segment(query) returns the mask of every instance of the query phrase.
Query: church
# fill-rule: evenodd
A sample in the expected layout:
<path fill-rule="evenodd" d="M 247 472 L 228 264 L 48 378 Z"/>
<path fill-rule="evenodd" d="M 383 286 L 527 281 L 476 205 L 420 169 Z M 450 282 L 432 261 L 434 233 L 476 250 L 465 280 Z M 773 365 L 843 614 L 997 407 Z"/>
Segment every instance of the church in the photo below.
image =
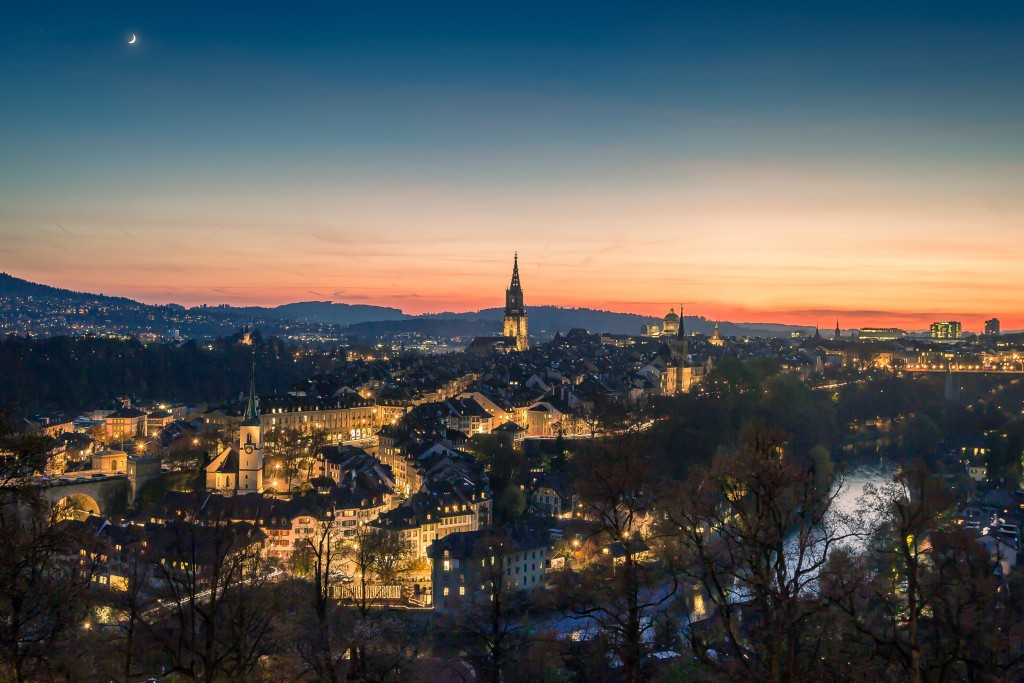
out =
<path fill-rule="evenodd" d="M 506 299 L 504 312 L 502 336 L 476 337 L 467 348 L 467 352 L 483 356 L 493 350 L 512 351 L 524 351 L 529 348 L 528 327 L 528 316 L 525 308 L 523 291 L 521 285 L 518 267 L 518 253 L 514 257 L 513 271 L 510 285 L 506 290 Z"/>
<path fill-rule="evenodd" d="M 506 291 L 506 304 L 504 313 L 503 334 L 506 338 L 514 339 L 514 350 L 523 351 L 529 348 L 527 325 L 527 318 L 518 268 L 518 253 L 514 257 L 514 264 L 510 286 Z"/>
<path fill-rule="evenodd" d="M 248 402 L 239 427 L 239 436 L 238 440 L 226 446 L 205 469 L 207 491 L 216 491 L 226 495 L 256 493 L 264 492 L 263 477 L 263 446 L 258 404 L 255 394 L 255 358 L 254 361 Z"/>

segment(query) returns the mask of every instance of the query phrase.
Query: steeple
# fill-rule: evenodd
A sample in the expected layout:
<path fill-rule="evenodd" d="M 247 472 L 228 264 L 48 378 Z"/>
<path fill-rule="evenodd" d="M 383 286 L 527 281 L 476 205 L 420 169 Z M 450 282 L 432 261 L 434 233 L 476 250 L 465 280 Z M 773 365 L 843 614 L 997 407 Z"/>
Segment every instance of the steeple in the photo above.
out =
<path fill-rule="evenodd" d="M 529 347 L 527 328 L 527 316 L 518 268 L 518 253 L 516 252 L 514 258 L 514 265 L 510 284 L 506 291 L 506 304 L 504 313 L 503 336 L 515 339 L 515 349 L 521 351 L 525 350 Z"/>
<path fill-rule="evenodd" d="M 253 349 L 252 356 L 251 375 L 250 390 L 247 405 L 243 414 L 243 425 L 254 426 L 259 425 L 259 418 L 258 405 L 255 392 L 255 349 Z"/>
<path fill-rule="evenodd" d="M 518 266 L 518 254 L 519 253 L 515 252 L 514 259 L 514 266 L 511 280 L 510 289 L 521 289 L 520 279 L 519 275 Z"/>
<path fill-rule="evenodd" d="M 681 303 L 677 330 L 675 338 L 669 342 L 669 347 L 677 363 L 679 370 L 677 374 L 677 380 L 681 382 L 682 374 L 682 369 L 685 365 L 688 354 L 688 340 L 686 336 L 684 321 L 684 311 L 683 306 Z M 681 391 L 681 386 L 676 390 Z"/>
<path fill-rule="evenodd" d="M 838 319 L 837 317 L 836 324 L 836 325 L 834 333 L 834 338 L 836 339 L 840 339 L 841 337 L 841 332 Z"/>

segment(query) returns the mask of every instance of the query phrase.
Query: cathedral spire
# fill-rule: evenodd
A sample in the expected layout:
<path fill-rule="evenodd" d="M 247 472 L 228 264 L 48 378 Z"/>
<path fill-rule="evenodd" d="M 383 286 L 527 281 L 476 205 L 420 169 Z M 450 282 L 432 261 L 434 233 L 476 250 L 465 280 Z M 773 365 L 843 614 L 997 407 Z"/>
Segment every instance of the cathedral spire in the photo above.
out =
<path fill-rule="evenodd" d="M 514 266 L 511 280 L 510 289 L 514 289 L 513 290 L 521 288 L 519 273 L 518 268 L 518 254 L 519 253 L 515 252 L 514 259 Z"/>
<path fill-rule="evenodd" d="M 504 314 L 503 333 L 505 337 L 514 338 L 514 349 L 521 351 L 525 350 L 529 347 L 527 328 L 527 316 L 518 268 L 518 253 L 516 252 L 514 258 L 514 264 L 510 286 L 506 289 L 506 302 Z"/>
<path fill-rule="evenodd" d="M 250 389 L 247 406 L 243 415 L 243 425 L 259 425 L 259 415 L 258 406 L 255 389 L 255 348 L 253 348 L 252 356 L 251 373 Z"/>
<path fill-rule="evenodd" d="M 686 337 L 685 330 L 685 321 L 683 304 L 680 304 L 679 325 L 677 335 L 678 338 L 682 339 Z"/>

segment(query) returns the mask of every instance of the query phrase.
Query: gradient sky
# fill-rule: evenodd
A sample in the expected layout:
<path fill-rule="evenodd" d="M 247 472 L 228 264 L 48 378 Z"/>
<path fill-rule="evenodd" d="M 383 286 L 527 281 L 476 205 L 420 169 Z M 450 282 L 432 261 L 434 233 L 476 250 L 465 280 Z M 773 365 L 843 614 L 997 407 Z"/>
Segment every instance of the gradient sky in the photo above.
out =
<path fill-rule="evenodd" d="M 313 299 L 398 306 L 410 313 L 501 306 L 514 250 L 518 250 L 527 302 L 660 314 L 682 300 L 693 314 L 727 320 L 920 327 L 935 319 L 961 319 L 968 330 L 995 314 L 1007 328 L 1024 328 L 1024 4 L 991 2 L 415 3 L 103 2 L 11 3 L 0 22 L 0 270 L 46 284 L 123 295 L 157 303 L 276 303 Z"/>

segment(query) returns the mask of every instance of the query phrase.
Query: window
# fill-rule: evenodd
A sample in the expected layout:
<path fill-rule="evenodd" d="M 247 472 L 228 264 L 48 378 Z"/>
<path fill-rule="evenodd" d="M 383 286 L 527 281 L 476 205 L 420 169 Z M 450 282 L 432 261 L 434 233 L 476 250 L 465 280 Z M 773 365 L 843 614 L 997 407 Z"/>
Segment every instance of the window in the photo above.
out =
<path fill-rule="evenodd" d="M 448 570 L 449 572 L 451 567 L 450 565 L 450 561 L 448 560 L 444 560 L 443 563 L 443 570 L 447 572 Z"/>
<path fill-rule="evenodd" d="M 459 591 L 460 596 L 464 596 L 465 594 L 465 588 L 464 586 L 460 586 Z"/>
<path fill-rule="evenodd" d="M 444 587 L 443 591 L 443 595 L 446 596 L 448 596 L 449 592 L 449 588 L 448 587 Z"/>

